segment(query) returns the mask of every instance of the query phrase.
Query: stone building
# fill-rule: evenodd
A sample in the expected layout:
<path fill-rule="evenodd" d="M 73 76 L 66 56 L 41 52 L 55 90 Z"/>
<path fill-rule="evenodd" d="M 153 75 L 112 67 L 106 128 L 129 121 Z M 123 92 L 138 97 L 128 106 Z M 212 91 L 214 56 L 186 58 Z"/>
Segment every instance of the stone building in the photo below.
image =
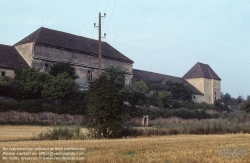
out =
<path fill-rule="evenodd" d="M 90 82 L 94 79 L 98 77 L 98 41 L 93 39 L 75 35 L 42 27 L 32 33 L 14 45 L 12 46 L 4 45 L 0 45 L 0 77 L 5 76 L 14 77 L 14 69 L 21 67 L 32 67 L 45 72 L 49 71 L 50 66 L 57 62 L 68 62 L 73 66 L 74 66 L 79 77 L 76 81 L 79 85 L 81 89 L 87 89 Z M 118 66 L 126 71 L 126 85 L 130 85 L 132 81 L 132 78 L 136 80 L 155 79 L 163 79 L 164 82 L 171 80 L 174 82 L 179 82 L 190 85 L 194 93 L 192 97 L 195 102 L 201 102 L 214 103 L 215 100 L 220 98 L 221 86 L 221 80 L 217 74 L 212 70 L 210 66 L 199 62 L 192 67 L 182 78 L 151 72 L 141 70 L 133 69 L 133 61 L 105 42 L 101 42 L 102 50 L 102 69 L 110 65 Z"/>
<path fill-rule="evenodd" d="M 28 67 L 28 65 L 24 59 L 23 59 L 15 48 L 16 47 L 5 45 L 1 45 L 0 43 L 0 77 L 4 76 L 13 77 L 14 77 L 14 69 L 22 67 Z"/>
<path fill-rule="evenodd" d="M 184 79 L 199 90 L 201 92 L 205 95 L 203 96 L 199 96 L 201 95 L 194 96 L 194 101 L 197 102 L 201 102 L 214 103 L 214 101 L 221 98 L 221 80 L 219 76 L 215 73 L 209 65 L 198 62 L 183 76 Z"/>
<path fill-rule="evenodd" d="M 182 77 L 177 77 L 151 72 L 141 70 L 133 69 L 133 78 L 136 80 L 147 80 L 162 79 L 164 83 L 165 82 L 169 80 L 176 82 L 187 84 L 189 84 L 193 92 L 192 99 L 196 102 L 205 102 L 213 104 L 216 99 L 220 99 L 221 95 L 221 82 L 220 84 L 221 79 L 218 76 L 211 68 L 209 65 L 198 62 L 181 78 Z"/>
<path fill-rule="evenodd" d="M 59 31 L 48 29 L 42 27 L 37 30 L 14 45 L 15 48 L 19 54 L 20 54 L 30 67 L 36 68 L 46 72 L 48 72 L 51 65 L 57 62 L 69 62 L 73 66 L 74 66 L 79 77 L 76 81 L 79 85 L 81 87 L 84 89 L 88 87 L 88 83 L 92 81 L 93 79 L 98 77 L 98 41 L 96 40 L 71 34 Z M 126 71 L 126 83 L 128 86 L 131 82 L 132 77 L 133 61 L 105 42 L 101 42 L 102 50 L 101 52 L 102 56 L 102 69 L 110 65 L 118 66 Z"/>

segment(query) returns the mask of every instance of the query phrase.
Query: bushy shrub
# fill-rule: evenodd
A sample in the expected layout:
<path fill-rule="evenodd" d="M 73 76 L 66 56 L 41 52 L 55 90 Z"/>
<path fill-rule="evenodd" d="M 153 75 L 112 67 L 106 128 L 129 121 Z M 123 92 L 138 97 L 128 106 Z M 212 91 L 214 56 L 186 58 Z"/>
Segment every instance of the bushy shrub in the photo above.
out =
<path fill-rule="evenodd" d="M 0 112 L 2 112 L 10 110 L 18 110 L 20 109 L 20 105 L 19 104 L 16 100 L 3 97 L 0 97 Z"/>
<path fill-rule="evenodd" d="M 49 132 L 41 133 L 39 134 L 36 139 L 41 140 L 67 140 L 80 139 L 84 139 L 85 137 L 81 131 L 80 128 L 81 130 L 80 126 L 64 126 L 60 125 L 62 126 L 56 126 L 52 129 L 54 130 L 47 131 Z"/>

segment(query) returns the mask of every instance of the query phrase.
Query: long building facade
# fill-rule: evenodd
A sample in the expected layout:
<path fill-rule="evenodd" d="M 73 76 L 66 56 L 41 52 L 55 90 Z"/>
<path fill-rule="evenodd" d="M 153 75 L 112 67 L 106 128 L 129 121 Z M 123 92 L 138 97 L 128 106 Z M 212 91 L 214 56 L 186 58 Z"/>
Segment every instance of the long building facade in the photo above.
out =
<path fill-rule="evenodd" d="M 73 66 L 74 66 L 79 77 L 76 81 L 81 89 L 87 89 L 90 82 L 98 77 L 98 41 L 93 39 L 88 38 L 54 30 L 42 27 L 32 33 L 12 46 L 4 45 L 0 45 L 0 77 L 5 76 L 14 77 L 14 69 L 22 67 L 30 67 L 38 69 L 45 72 L 49 72 L 50 66 L 58 62 L 68 62 Z M 153 79 L 163 79 L 164 81 L 171 80 L 175 82 L 180 82 L 191 85 L 194 93 L 193 97 L 193 101 L 198 102 L 214 103 L 215 100 L 220 98 L 221 86 L 221 80 L 217 74 L 212 70 L 210 66 L 199 62 L 192 67 L 182 78 L 140 70 L 133 69 L 133 61 L 124 55 L 106 42 L 101 42 L 102 49 L 101 54 L 102 52 L 102 69 L 111 65 L 117 66 L 126 71 L 126 85 L 131 85 L 133 79 L 139 80 L 143 80 L 148 78 Z"/>
<path fill-rule="evenodd" d="M 27 63 L 31 67 L 39 69 L 43 71 L 48 72 L 51 65 L 57 62 L 69 62 L 73 66 L 74 66 L 79 77 L 76 81 L 80 87 L 87 88 L 89 83 L 94 79 L 98 77 L 98 41 L 96 40 L 83 37 L 59 31 L 57 31 L 45 28 L 40 28 L 14 45 L 15 48 Z M 110 65 L 118 66 L 126 71 L 126 85 L 130 85 L 132 78 L 133 61 L 105 42 L 101 42 L 102 50 L 102 56 L 101 63 L 102 61 L 101 70 Z"/>

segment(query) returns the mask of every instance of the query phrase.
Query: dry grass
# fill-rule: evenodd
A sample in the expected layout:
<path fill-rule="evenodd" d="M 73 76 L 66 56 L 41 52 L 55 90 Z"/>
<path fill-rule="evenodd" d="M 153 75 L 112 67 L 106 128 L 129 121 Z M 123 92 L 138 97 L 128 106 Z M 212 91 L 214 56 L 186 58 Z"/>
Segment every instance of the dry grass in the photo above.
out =
<path fill-rule="evenodd" d="M 4 126 L 0 126 L 0 142 L 8 141 L 29 140 L 35 137 L 40 133 L 46 132 L 53 129 L 53 126 L 14 126 L 6 125 Z M 87 129 L 83 128 L 80 130 L 84 133 L 88 132 L 87 131 Z"/>
<path fill-rule="evenodd" d="M 222 157 L 220 155 L 221 148 L 224 147 L 231 149 L 241 148 L 250 149 L 250 134 L 228 134 L 226 135 L 179 135 L 169 136 L 153 137 L 130 139 L 102 140 L 75 140 L 61 141 L 63 140 L 55 141 L 29 141 L 7 142 L 1 142 L 0 147 L 0 158 L 2 158 L 3 148 L 28 147 L 33 148 L 44 147 L 59 147 L 64 148 L 68 147 L 77 148 L 86 148 L 85 154 L 86 162 L 101 163 L 115 162 L 122 163 L 128 163 L 132 162 L 136 163 L 143 162 L 141 163 L 154 162 L 175 162 L 180 163 L 187 162 L 194 163 L 202 162 L 206 163 L 223 162 L 249 162 L 250 158 L 249 151 L 244 158 Z M 33 132 L 41 129 L 44 127 L 39 127 L 33 126 L 29 129 L 30 126 L 24 126 L 24 128 L 16 126 L 2 126 L 0 129 L 0 136 L 4 135 L 4 131 L 6 135 L 11 134 L 16 135 L 16 139 L 19 135 L 24 136 L 24 134 L 20 131 L 26 132 L 32 135 Z M 36 161 L 39 162 L 54 162 L 52 161 Z M 18 161 L 18 163 L 26 162 L 24 161 Z M 9 163 L 10 161 L 3 161 Z M 58 163 L 60 161 L 53 161 Z M 17 132 L 15 133 L 15 127 Z M 6 129 L 10 127 L 10 130 Z M 44 129 L 47 130 L 46 126 Z M 78 161 L 69 161 L 74 162 Z"/>

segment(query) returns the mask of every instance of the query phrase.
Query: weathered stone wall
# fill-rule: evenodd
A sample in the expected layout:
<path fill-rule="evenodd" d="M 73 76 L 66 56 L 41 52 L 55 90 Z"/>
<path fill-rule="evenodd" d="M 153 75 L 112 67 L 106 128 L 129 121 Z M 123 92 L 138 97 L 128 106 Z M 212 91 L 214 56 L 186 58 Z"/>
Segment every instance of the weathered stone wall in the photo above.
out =
<path fill-rule="evenodd" d="M 4 73 L 5 71 L 5 76 L 12 78 L 14 78 L 14 70 L 7 69 L 1 68 L 0 69 L 0 77 L 3 77 L 1 76 L 3 71 Z"/>
<path fill-rule="evenodd" d="M 98 59 L 96 55 L 92 55 L 84 54 L 72 51 L 62 49 L 58 49 L 51 47 L 47 47 L 39 45 L 35 45 L 34 50 L 34 60 L 32 64 L 32 67 L 40 69 L 46 72 L 47 71 L 49 70 L 49 66 L 57 62 L 62 61 L 70 62 L 75 68 L 76 72 L 79 76 L 79 77 L 76 81 L 78 84 L 84 86 L 84 87 L 88 86 L 88 82 L 97 78 L 98 76 Z M 102 69 L 109 66 L 110 65 L 118 66 L 125 70 L 128 74 L 126 76 L 126 84 L 129 85 L 131 84 L 132 76 L 132 63 L 128 63 L 110 59 L 102 57 Z"/>
<path fill-rule="evenodd" d="M 15 46 L 16 49 L 19 53 L 24 59 L 28 64 L 30 66 L 32 66 L 33 58 L 33 49 L 34 45 L 33 44 L 35 43 L 31 42 L 33 43 L 29 43 L 21 45 Z"/>

